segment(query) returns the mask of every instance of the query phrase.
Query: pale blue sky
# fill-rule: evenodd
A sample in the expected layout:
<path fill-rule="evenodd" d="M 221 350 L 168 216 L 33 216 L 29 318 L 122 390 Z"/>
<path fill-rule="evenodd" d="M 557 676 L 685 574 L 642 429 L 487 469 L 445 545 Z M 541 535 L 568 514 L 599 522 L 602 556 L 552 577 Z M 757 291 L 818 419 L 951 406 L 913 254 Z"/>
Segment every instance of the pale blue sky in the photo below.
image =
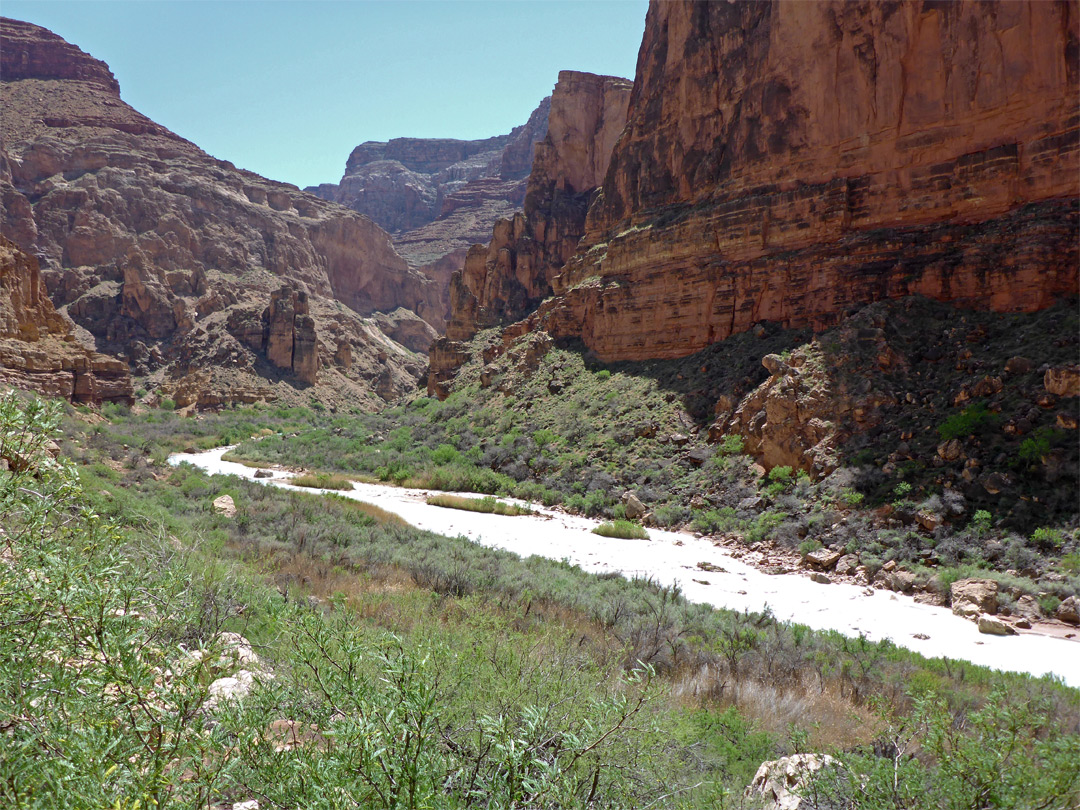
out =
<path fill-rule="evenodd" d="M 403 136 L 479 138 L 500 134 L 525 121 L 538 102 L 551 91 L 561 68 L 633 77 L 647 6 L 645 0 L 445 2 L 325 2 L 183 0 L 178 2 L 3 0 L 1 14 L 44 26 L 110 65 L 127 103 L 216 156 L 266 176 L 303 186 L 339 180 L 348 154 L 358 142 Z"/>

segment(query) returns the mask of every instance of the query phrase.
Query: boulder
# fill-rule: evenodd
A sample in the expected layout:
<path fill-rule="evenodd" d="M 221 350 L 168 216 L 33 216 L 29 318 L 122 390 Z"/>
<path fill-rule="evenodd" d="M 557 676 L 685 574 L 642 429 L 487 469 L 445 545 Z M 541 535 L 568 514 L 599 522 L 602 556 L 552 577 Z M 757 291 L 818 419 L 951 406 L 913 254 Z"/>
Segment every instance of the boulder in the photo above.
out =
<path fill-rule="evenodd" d="M 1047 369 L 1044 375 L 1044 387 L 1048 393 L 1058 396 L 1071 397 L 1080 395 L 1080 365 L 1055 367 Z"/>
<path fill-rule="evenodd" d="M 233 498 L 229 495 L 223 495 L 213 500 L 213 507 L 216 512 L 228 518 L 232 518 L 236 516 L 237 510 Z"/>
<path fill-rule="evenodd" d="M 273 477 L 273 473 L 269 470 L 263 469 L 259 469 L 254 473 L 254 478 L 259 479 L 265 479 Z"/>
<path fill-rule="evenodd" d="M 893 591 L 906 594 L 910 594 L 915 588 L 917 581 L 916 575 L 910 571 L 902 570 L 897 570 L 887 575 L 887 585 Z"/>
<path fill-rule="evenodd" d="M 812 806 L 809 802 L 798 794 L 810 785 L 815 776 L 826 767 L 834 768 L 840 765 L 839 761 L 829 755 L 804 753 L 762 763 L 750 784 L 745 791 L 746 798 L 763 802 L 762 810 L 809 810 Z"/>
<path fill-rule="evenodd" d="M 952 439 L 938 444 L 937 453 L 940 458 L 946 461 L 954 461 L 958 459 L 962 456 L 962 445 L 958 439 Z"/>
<path fill-rule="evenodd" d="M 942 523 L 942 518 L 938 515 L 926 510 L 920 510 L 916 515 L 916 521 L 922 529 L 931 533 L 939 527 Z"/>
<path fill-rule="evenodd" d="M 223 648 L 222 658 L 230 662 L 235 666 L 244 667 L 256 667 L 259 663 L 259 659 L 248 640 L 240 634 L 232 632 L 221 632 L 216 637 L 216 643 L 220 644 Z"/>
<path fill-rule="evenodd" d="M 206 709 L 213 709 L 217 707 L 223 702 L 231 700 L 241 700 L 251 692 L 255 682 L 255 675 L 249 670 L 240 670 L 233 675 L 216 679 L 208 686 L 208 698 L 206 702 Z"/>
<path fill-rule="evenodd" d="M 819 571 L 815 571 L 810 574 L 810 579 L 815 582 L 821 584 L 831 584 L 832 581 L 829 576 Z"/>
<path fill-rule="evenodd" d="M 304 747 L 314 747 L 320 750 L 325 750 L 328 746 L 327 738 L 320 734 L 317 724 L 305 724 L 289 719 L 277 719 L 268 724 L 264 738 L 272 747 L 274 751 L 278 753 Z"/>
<path fill-rule="evenodd" d="M 1027 373 L 1032 369 L 1033 365 L 1031 360 L 1022 356 L 1013 356 L 1005 363 L 1005 372 L 1011 374 L 1023 374 Z"/>
<path fill-rule="evenodd" d="M 1042 610 L 1037 601 L 1033 596 L 1025 594 L 1019 597 L 1013 605 L 1012 612 L 1016 616 L 1031 622 L 1038 621 L 1043 618 Z"/>
<path fill-rule="evenodd" d="M 817 568 L 824 570 L 830 570 L 835 566 L 842 557 L 841 553 L 827 548 L 822 548 L 809 552 L 805 557 L 805 561 L 809 564 Z"/>
<path fill-rule="evenodd" d="M 986 614 L 980 614 L 977 619 L 977 623 L 979 632 L 984 634 L 997 635 L 1003 636 L 1016 634 L 1016 630 L 1011 626 L 1000 619 Z"/>
<path fill-rule="evenodd" d="M 1074 625 L 1080 625 L 1080 600 L 1075 596 L 1071 596 L 1060 603 L 1055 612 L 1055 618 L 1063 622 Z"/>
<path fill-rule="evenodd" d="M 997 612 L 997 604 L 998 584 L 995 580 L 976 579 L 972 578 L 957 581 L 952 584 L 950 591 L 953 613 L 967 618 L 974 618 L 984 613 L 993 614 Z"/>
<path fill-rule="evenodd" d="M 645 506 L 633 492 L 627 491 L 622 497 L 622 502 L 625 508 L 625 514 L 628 519 L 639 519 L 643 517 L 647 510 Z"/>
<path fill-rule="evenodd" d="M 842 576 L 850 575 L 854 574 L 859 564 L 859 559 L 857 555 L 852 554 L 848 554 L 841 557 L 837 562 L 835 568 L 835 573 Z"/>

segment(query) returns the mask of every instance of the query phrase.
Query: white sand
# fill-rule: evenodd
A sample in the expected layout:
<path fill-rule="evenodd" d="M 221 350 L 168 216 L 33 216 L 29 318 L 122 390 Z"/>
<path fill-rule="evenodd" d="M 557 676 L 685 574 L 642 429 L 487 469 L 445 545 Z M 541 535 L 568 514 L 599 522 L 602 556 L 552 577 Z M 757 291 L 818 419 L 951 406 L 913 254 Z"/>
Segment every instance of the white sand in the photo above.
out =
<path fill-rule="evenodd" d="M 949 609 L 918 604 L 913 598 L 878 589 L 868 595 L 865 588 L 846 584 L 819 584 L 800 574 L 768 575 L 736 559 L 706 540 L 672 532 L 649 530 L 650 540 L 627 540 L 601 537 L 590 532 L 600 522 L 530 505 L 540 515 L 507 517 L 431 506 L 423 502 L 429 491 L 357 483 L 351 493 L 339 493 L 397 514 L 416 527 L 449 536 L 462 535 L 485 546 L 509 550 L 522 556 L 537 555 L 557 560 L 564 559 L 591 572 L 617 571 L 627 576 L 647 575 L 664 584 L 678 583 L 689 600 L 729 609 L 760 611 L 767 606 L 778 619 L 795 621 L 817 629 L 832 629 L 852 638 L 863 635 L 872 640 L 890 639 L 894 643 L 929 657 L 949 657 L 1003 670 L 1043 675 L 1051 672 L 1071 686 L 1080 687 L 1080 642 L 1031 633 L 1002 637 L 980 634 L 973 622 L 953 615 Z M 253 480 L 255 470 L 220 458 L 231 448 L 220 448 L 203 453 L 174 455 L 168 460 L 173 464 L 188 462 L 211 473 L 230 474 Z M 256 480 L 297 490 L 287 483 L 290 473 L 275 470 L 273 478 Z M 698 569 L 698 562 L 707 562 L 724 569 L 724 573 Z"/>

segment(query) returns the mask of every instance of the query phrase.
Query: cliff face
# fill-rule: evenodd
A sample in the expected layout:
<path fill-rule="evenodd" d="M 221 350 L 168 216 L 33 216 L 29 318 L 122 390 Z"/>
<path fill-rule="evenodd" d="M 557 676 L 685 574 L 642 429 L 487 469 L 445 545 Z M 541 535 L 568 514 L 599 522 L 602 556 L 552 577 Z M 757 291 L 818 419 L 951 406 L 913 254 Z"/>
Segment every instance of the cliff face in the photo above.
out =
<path fill-rule="evenodd" d="M 1080 109 L 1078 22 L 1075 3 L 779 2 L 769 3 L 652 3 L 649 11 L 626 125 L 587 219 L 584 236 L 564 265 L 550 263 L 529 273 L 529 284 L 549 278 L 554 296 L 507 334 L 542 328 L 555 337 L 580 337 L 601 359 L 612 360 L 684 356 L 763 320 L 818 328 L 835 322 L 853 307 L 877 300 L 917 294 L 970 307 L 1029 312 L 1077 290 Z"/>
<path fill-rule="evenodd" d="M 0 24 L 4 139 L 0 155 L 0 226 L 4 235 L 38 260 L 52 300 L 84 330 L 78 333 L 101 350 L 122 355 L 136 371 L 167 391 L 181 386 L 202 404 L 288 393 L 291 386 L 319 383 L 330 396 L 376 401 L 373 388 L 389 363 L 396 391 L 411 389 L 424 361 L 389 340 L 363 315 L 404 306 L 422 313 L 440 308 L 432 284 L 397 255 L 387 234 L 367 218 L 283 184 L 273 182 L 213 158 L 124 104 L 108 67 L 41 27 L 6 19 Z M 309 296 L 311 324 L 301 331 L 310 338 L 317 364 L 290 365 L 284 377 L 251 337 L 261 313 L 282 284 Z M 334 361 L 344 344 L 353 361 L 348 367 Z M 180 382 L 196 373 L 205 383 Z"/>
<path fill-rule="evenodd" d="M 552 278 L 574 251 L 585 230 L 586 213 L 605 172 L 615 142 L 624 126 L 632 83 L 624 79 L 563 70 L 553 92 L 546 139 L 536 145 L 532 171 L 529 177 L 523 212 L 496 221 L 488 246 L 474 245 L 466 255 L 463 269 L 451 276 L 449 287 L 451 314 L 446 330 L 446 341 L 465 341 L 480 329 L 520 319 L 552 292 Z M 442 345 L 432 356 L 432 381 L 445 381 L 451 377 L 461 354 Z"/>
<path fill-rule="evenodd" d="M 114 358 L 86 350 L 76 342 L 70 324 L 54 309 L 41 280 L 37 260 L 20 250 L 8 240 L 0 236 L 0 383 L 74 401 L 99 405 L 107 400 L 131 404 L 133 397 L 131 377 L 126 364 Z"/>

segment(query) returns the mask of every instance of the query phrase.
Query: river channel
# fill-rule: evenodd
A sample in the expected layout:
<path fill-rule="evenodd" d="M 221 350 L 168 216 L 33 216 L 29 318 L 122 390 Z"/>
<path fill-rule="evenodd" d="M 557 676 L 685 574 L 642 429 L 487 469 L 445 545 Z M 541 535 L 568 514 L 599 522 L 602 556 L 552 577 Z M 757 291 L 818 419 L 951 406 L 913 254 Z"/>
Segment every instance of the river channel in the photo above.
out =
<path fill-rule="evenodd" d="M 534 555 L 571 562 L 590 572 L 619 572 L 628 577 L 646 575 L 665 585 L 677 583 L 688 600 L 726 609 L 760 611 L 767 607 L 777 619 L 876 641 L 885 639 L 928 657 L 948 657 L 1003 670 L 1041 675 L 1052 673 L 1073 687 L 1080 687 L 1080 641 L 1029 632 L 1003 637 L 980 634 L 975 623 L 952 614 L 949 609 L 916 603 L 912 597 L 843 583 L 820 584 L 799 573 L 769 575 L 740 560 L 708 540 L 687 534 L 649 529 L 650 540 L 627 540 L 601 537 L 590 532 L 599 522 L 530 504 L 536 515 L 507 517 L 438 507 L 424 502 L 430 491 L 371 484 L 355 483 L 352 492 L 335 492 L 395 513 L 415 527 L 448 536 L 463 536 L 480 544 L 525 556 Z M 233 475 L 261 483 L 311 493 L 322 491 L 289 485 L 293 473 L 274 469 L 272 478 L 254 479 L 256 470 L 221 458 L 232 448 L 226 447 L 200 453 L 172 455 L 170 464 L 190 463 L 209 473 Z"/>

